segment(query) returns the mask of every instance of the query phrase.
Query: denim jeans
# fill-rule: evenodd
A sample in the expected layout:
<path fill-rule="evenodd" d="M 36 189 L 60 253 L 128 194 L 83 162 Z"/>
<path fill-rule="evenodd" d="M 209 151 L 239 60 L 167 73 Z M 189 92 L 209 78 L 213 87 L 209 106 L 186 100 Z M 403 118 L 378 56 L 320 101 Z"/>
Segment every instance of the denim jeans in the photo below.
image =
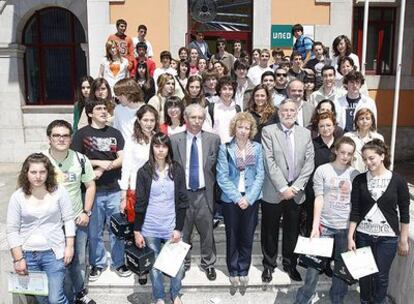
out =
<path fill-rule="evenodd" d="M 89 248 L 90 252 L 89 261 L 91 266 L 95 266 L 101 268 L 107 267 L 106 252 L 103 238 L 103 234 L 105 226 L 109 226 L 111 215 L 119 212 L 119 209 L 121 197 L 121 191 L 100 191 L 95 193 L 95 198 L 91 216 L 88 228 L 89 242 Z M 124 265 L 124 242 L 116 238 L 116 236 L 109 230 L 111 252 L 112 264 L 113 269 Z"/>
<path fill-rule="evenodd" d="M 70 304 L 72 304 L 74 298 L 78 293 L 84 289 L 85 276 L 86 270 L 86 250 L 88 235 L 88 229 L 89 228 L 77 225 L 76 227 L 75 248 L 74 256 L 72 261 L 70 265 L 68 266 L 65 277 L 65 294 Z"/>
<path fill-rule="evenodd" d="M 28 270 L 29 271 L 43 271 L 47 273 L 48 282 L 49 296 L 36 296 L 38 302 L 42 304 L 67 304 L 68 301 L 64 293 L 64 279 L 66 270 L 64 264 L 63 258 L 58 260 L 52 250 L 48 250 L 44 251 L 25 251 L 24 254 Z"/>
<path fill-rule="evenodd" d="M 159 299 L 164 299 L 165 295 L 163 281 L 163 273 L 153 267 L 150 273 L 150 277 L 152 285 L 152 290 L 153 300 L 156 301 Z M 176 276 L 171 278 L 170 287 L 170 296 L 173 301 L 179 294 L 182 286 L 181 281 L 183 277 L 184 273 L 184 262 L 181 267 Z M 155 255 L 155 259 L 157 258 L 159 253 L 161 249 L 161 244 L 169 240 L 153 237 L 144 237 L 146 245 L 154 251 Z"/>
<path fill-rule="evenodd" d="M 319 271 L 313 268 L 308 268 L 306 274 L 305 283 L 300 289 L 299 287 L 296 297 L 295 304 L 306 304 L 311 303 L 312 298 L 315 292 L 319 276 Z M 347 239 L 348 229 L 335 229 L 326 227 L 322 227 L 320 237 L 334 237 L 334 259 L 339 261 L 341 253 L 347 251 Z M 345 297 L 348 289 L 348 285 L 341 279 L 333 275 L 332 280 L 332 284 L 329 292 L 331 303 L 343 303 Z M 335 263 L 335 267 L 338 265 Z"/>
<path fill-rule="evenodd" d="M 361 303 L 372 303 L 379 304 L 386 303 L 386 299 L 390 269 L 397 250 L 398 241 L 398 237 L 385 237 L 379 236 L 379 237 L 357 232 L 356 235 L 356 244 L 357 248 L 370 246 L 372 250 L 379 272 L 359 279 L 360 291 L 360 297 Z"/>

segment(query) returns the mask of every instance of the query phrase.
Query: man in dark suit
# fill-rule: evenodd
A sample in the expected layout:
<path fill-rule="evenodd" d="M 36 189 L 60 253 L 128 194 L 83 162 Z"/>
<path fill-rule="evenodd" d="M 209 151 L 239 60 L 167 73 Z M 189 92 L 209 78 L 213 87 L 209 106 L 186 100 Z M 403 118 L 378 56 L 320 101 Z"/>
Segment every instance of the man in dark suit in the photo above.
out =
<path fill-rule="evenodd" d="M 191 243 L 191 238 L 194 225 L 200 234 L 201 256 L 201 266 L 206 273 L 208 280 L 216 280 L 216 273 L 214 268 L 214 264 L 216 260 L 216 251 L 213 234 L 213 206 L 214 202 L 215 174 L 217 155 L 220 143 L 220 138 L 215 134 L 203 131 L 202 128 L 206 115 L 205 109 L 198 104 L 191 104 L 185 109 L 184 116 L 188 130 L 171 136 L 174 159 L 182 165 L 185 170 L 185 177 L 187 190 L 187 194 L 190 200 L 190 205 L 187 211 L 183 232 L 183 241 L 187 243 Z M 185 262 L 187 271 L 190 266 L 190 253 Z"/>
<path fill-rule="evenodd" d="M 290 81 L 287 87 L 287 92 L 290 99 L 296 103 L 297 108 L 297 112 L 296 121 L 298 125 L 306 128 L 311 123 L 311 119 L 313 115 L 314 111 L 314 107 L 311 103 L 306 101 L 303 99 L 304 93 L 304 86 L 303 82 L 297 79 L 295 79 Z"/>
<path fill-rule="evenodd" d="M 261 242 L 264 270 L 262 274 L 262 282 L 268 282 L 272 281 L 272 273 L 276 265 L 280 217 L 283 215 L 283 241 L 282 246 L 283 270 L 287 272 L 292 280 L 301 281 L 301 276 L 296 269 L 297 257 L 293 252 L 299 233 L 299 216 L 300 206 L 305 200 L 304 192 L 305 186 L 314 168 L 314 151 L 310 131 L 296 124 L 297 114 L 297 105 L 292 99 L 285 99 L 281 104 L 278 112 L 280 123 L 264 127 L 262 131 L 262 142 L 264 155 L 265 177 L 263 188 L 262 217 Z"/>

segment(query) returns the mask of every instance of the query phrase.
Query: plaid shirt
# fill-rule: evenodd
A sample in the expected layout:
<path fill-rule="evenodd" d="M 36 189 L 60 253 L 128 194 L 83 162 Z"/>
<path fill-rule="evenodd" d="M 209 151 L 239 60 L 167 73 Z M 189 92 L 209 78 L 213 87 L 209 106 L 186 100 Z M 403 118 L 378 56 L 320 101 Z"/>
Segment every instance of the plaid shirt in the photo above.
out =
<path fill-rule="evenodd" d="M 293 50 L 299 52 L 302 56 L 303 60 L 305 60 L 306 56 L 306 54 L 309 50 L 311 53 L 311 59 L 315 58 L 314 57 L 313 52 L 312 54 L 313 41 L 312 39 L 303 35 L 296 40 L 296 41 L 293 47 Z"/>

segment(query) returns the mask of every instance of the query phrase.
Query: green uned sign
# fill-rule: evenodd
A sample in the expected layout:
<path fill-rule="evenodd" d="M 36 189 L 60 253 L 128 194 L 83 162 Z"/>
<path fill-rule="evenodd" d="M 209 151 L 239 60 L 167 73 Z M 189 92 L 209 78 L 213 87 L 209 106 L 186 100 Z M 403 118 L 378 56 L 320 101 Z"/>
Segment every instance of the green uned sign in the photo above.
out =
<path fill-rule="evenodd" d="M 271 46 L 272 48 L 277 47 L 292 47 L 293 43 L 292 26 L 293 25 L 272 25 L 271 28 Z"/>

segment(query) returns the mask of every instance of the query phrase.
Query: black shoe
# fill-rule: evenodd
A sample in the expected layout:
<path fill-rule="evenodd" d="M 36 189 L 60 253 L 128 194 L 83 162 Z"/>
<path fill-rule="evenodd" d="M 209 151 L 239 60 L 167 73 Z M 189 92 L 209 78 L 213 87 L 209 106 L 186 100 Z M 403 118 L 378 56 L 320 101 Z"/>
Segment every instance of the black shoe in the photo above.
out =
<path fill-rule="evenodd" d="M 215 267 L 211 267 L 206 269 L 205 270 L 206 275 L 208 279 L 208 280 L 212 281 L 216 280 L 216 272 L 214 268 Z"/>
<path fill-rule="evenodd" d="M 89 274 L 89 281 L 93 282 L 97 280 L 101 276 L 103 269 L 103 268 L 98 267 L 94 266 L 93 265 Z"/>
<path fill-rule="evenodd" d="M 184 264 L 184 268 L 185 272 L 189 271 L 191 267 L 191 264 Z"/>
<path fill-rule="evenodd" d="M 116 272 L 118 276 L 123 277 L 127 277 L 131 275 L 133 273 L 124 265 L 121 266 L 115 269 L 115 273 Z"/>
<path fill-rule="evenodd" d="M 272 280 L 272 270 L 268 268 L 265 267 L 262 273 L 262 282 L 265 283 L 270 283 Z"/>
<path fill-rule="evenodd" d="M 75 304 L 96 304 L 96 303 L 93 299 L 89 298 L 85 289 L 83 290 L 77 294 L 75 302 Z"/>
<path fill-rule="evenodd" d="M 331 278 L 332 278 L 333 274 L 333 271 L 331 267 L 330 263 L 327 263 L 324 270 L 325 275 Z"/>
<path fill-rule="evenodd" d="M 297 270 L 296 267 L 287 266 L 283 266 L 283 270 L 287 273 L 292 280 L 297 281 L 302 281 L 302 279 L 300 274 Z"/>
<path fill-rule="evenodd" d="M 140 285 L 145 285 L 147 282 L 147 274 L 143 275 L 141 275 L 138 277 L 138 281 Z"/>

